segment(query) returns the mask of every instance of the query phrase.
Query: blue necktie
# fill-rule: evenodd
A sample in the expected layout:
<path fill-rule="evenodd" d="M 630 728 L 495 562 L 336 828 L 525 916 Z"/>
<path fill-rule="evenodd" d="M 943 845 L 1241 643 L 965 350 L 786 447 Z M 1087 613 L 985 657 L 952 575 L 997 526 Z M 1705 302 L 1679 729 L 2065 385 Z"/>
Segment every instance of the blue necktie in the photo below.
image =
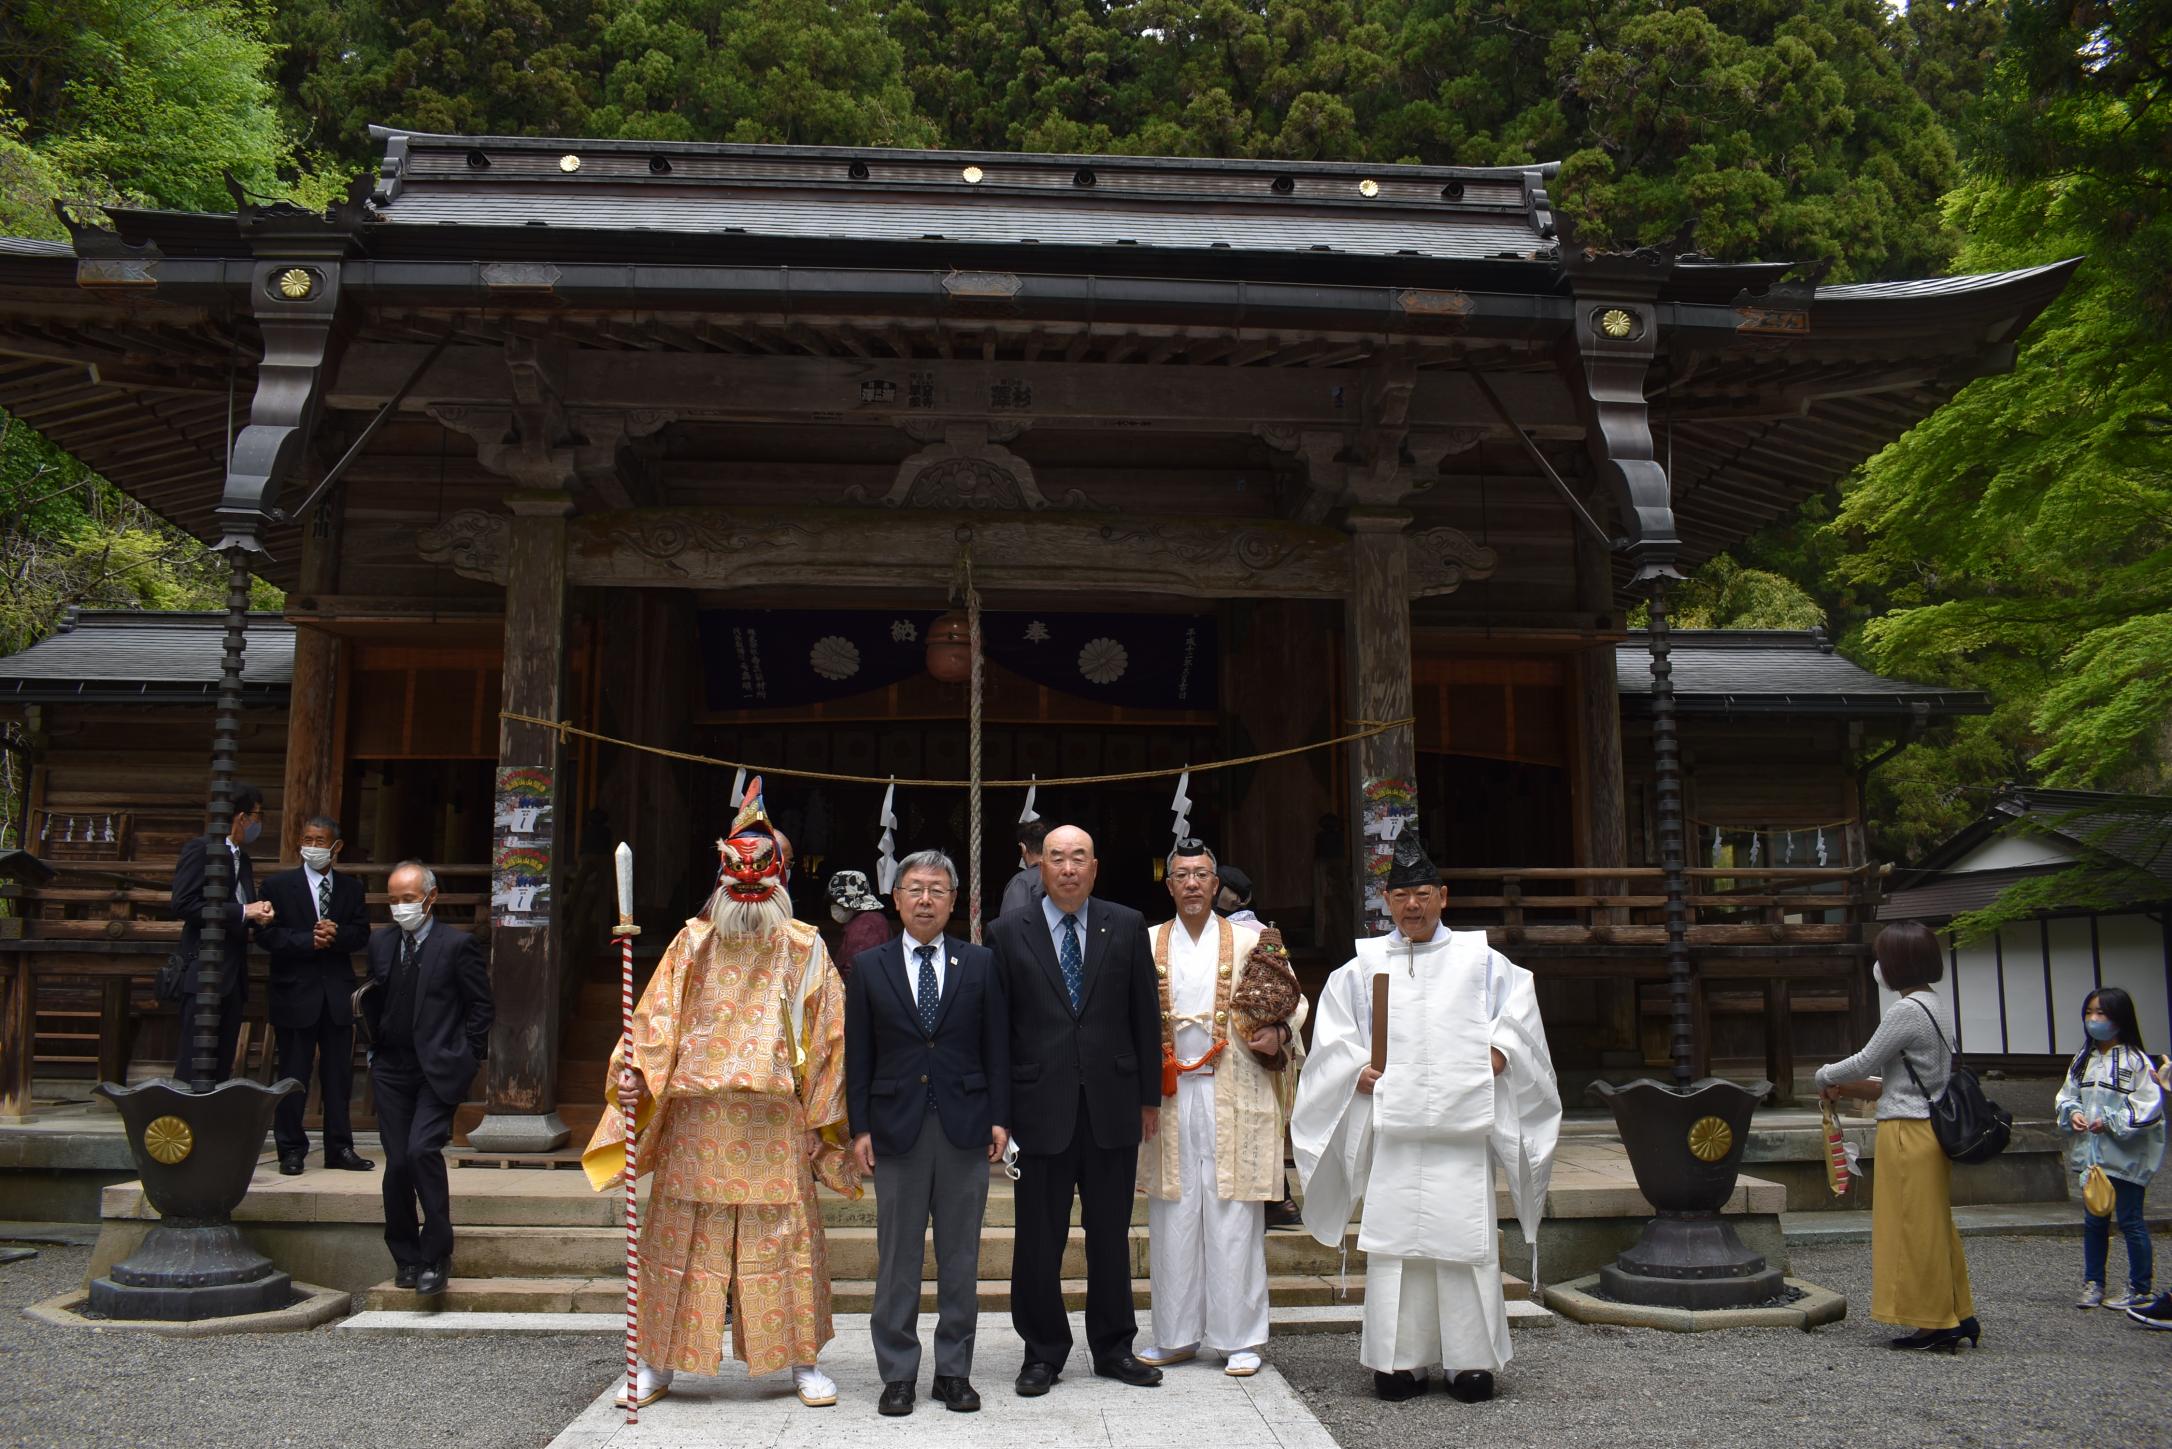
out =
<path fill-rule="evenodd" d="M 927 946 L 917 946 L 916 951 L 918 962 L 917 1000 L 918 1013 L 926 1036 L 932 1041 L 940 1000 L 938 986 L 933 964 L 934 948 Z M 931 1080 L 927 1088 L 927 1099 L 931 1107 L 936 1103 L 935 1089 Z"/>
<path fill-rule="evenodd" d="M 917 999 L 918 1012 L 925 1035 L 933 1036 L 939 1005 L 939 990 L 933 964 L 934 948 L 927 946 L 920 946 L 915 949 L 918 960 Z"/>
<path fill-rule="evenodd" d="M 1078 1014 L 1082 1007 L 1083 973 L 1083 959 L 1077 933 L 1077 916 L 1071 912 L 1062 917 L 1061 925 L 1063 930 L 1059 961 L 1073 1013 Z"/>

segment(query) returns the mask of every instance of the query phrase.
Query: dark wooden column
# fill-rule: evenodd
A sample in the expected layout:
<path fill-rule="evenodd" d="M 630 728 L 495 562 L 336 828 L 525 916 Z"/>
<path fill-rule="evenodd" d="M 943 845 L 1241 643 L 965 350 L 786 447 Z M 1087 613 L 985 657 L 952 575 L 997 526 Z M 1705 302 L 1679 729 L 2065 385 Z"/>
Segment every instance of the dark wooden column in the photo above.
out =
<path fill-rule="evenodd" d="M 339 819 L 343 784 L 337 750 L 340 714 L 345 703 L 337 696 L 342 647 L 338 637 L 306 624 L 295 629 L 280 837 L 280 860 L 296 860 L 302 826 L 309 815 L 322 813 Z M 305 599 L 336 591 L 340 494 L 336 492 L 312 512 L 304 539 L 299 595 Z"/>
<path fill-rule="evenodd" d="M 1409 542 L 1404 531 L 1410 515 L 1390 510 L 1351 509 L 1344 525 L 1352 532 L 1352 577 L 1346 617 L 1350 724 L 1404 719 L 1412 714 L 1410 597 L 1411 593 Z M 1384 914 L 1366 903 L 1372 879 L 1369 864 L 1377 851 L 1392 850 L 1392 841 L 1365 836 L 1368 790 L 1384 782 L 1397 782 L 1416 792 L 1414 736 L 1409 726 L 1366 738 L 1356 744 L 1357 768 L 1353 773 L 1355 852 L 1355 913 L 1361 934 L 1376 934 L 1387 926 Z"/>
<path fill-rule="evenodd" d="M 486 1116 L 468 1135 L 472 1146 L 494 1152 L 545 1152 L 563 1145 L 569 1133 L 556 1111 L 556 1074 L 563 978 L 563 944 L 555 921 L 523 927 L 492 926 L 491 973 L 496 1012 L 487 1071 Z M 543 719 L 563 719 L 567 641 L 566 522 L 572 503 L 564 492 L 538 490 L 512 495 L 504 628 L 503 709 Z M 563 791 L 564 753 L 554 730 L 505 720 L 500 729 L 499 763 L 501 767 L 538 767 L 552 771 L 554 805 L 548 839 L 551 856 L 551 911 L 563 909 L 556 884 L 563 875 L 564 843 L 571 838 L 566 813 L 574 804 Z"/>
<path fill-rule="evenodd" d="M 1627 864 L 1626 791 L 1615 651 L 1612 642 L 1601 642 L 1578 655 L 1570 684 L 1576 693 L 1579 802 L 1577 817 L 1577 864 L 1588 867 Z M 1585 531 L 1577 532 L 1577 608 L 1590 615 L 1595 628 L 1608 633 L 1622 621 L 1613 596 L 1611 553 Z M 1597 495 L 1586 502 L 1597 516 L 1604 516 L 1606 501 Z"/>

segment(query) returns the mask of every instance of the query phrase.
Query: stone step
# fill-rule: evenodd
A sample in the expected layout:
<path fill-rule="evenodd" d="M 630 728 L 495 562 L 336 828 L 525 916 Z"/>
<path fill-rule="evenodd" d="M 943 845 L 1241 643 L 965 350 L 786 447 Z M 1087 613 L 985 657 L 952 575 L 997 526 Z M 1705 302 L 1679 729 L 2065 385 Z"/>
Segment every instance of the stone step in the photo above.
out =
<path fill-rule="evenodd" d="M 366 1290 L 365 1307 L 368 1311 L 433 1312 L 445 1314 L 609 1314 L 623 1311 L 625 1287 L 623 1278 L 599 1277 L 455 1277 L 439 1297 L 427 1302 L 410 1290 L 395 1287 L 389 1279 Z M 1270 1308 L 1362 1307 L 1365 1284 L 1361 1273 L 1350 1275 L 1346 1292 L 1339 1291 L 1335 1278 L 1298 1274 L 1269 1275 Z M 871 1312 L 875 1285 L 872 1280 L 839 1278 L 832 1282 L 832 1310 L 840 1315 Z M 1007 1313 L 1012 1303 L 1008 1280 L 984 1278 L 978 1285 L 979 1308 L 983 1313 Z M 1084 1308 L 1086 1288 L 1083 1278 L 1066 1278 L 1062 1285 L 1066 1308 L 1076 1312 Z M 1513 1303 L 1530 1299 L 1529 1285 L 1520 1278 L 1503 1273 L 1503 1296 Z M 1143 1310 L 1152 1304 L 1152 1281 L 1141 1277 L 1132 1281 L 1134 1303 Z M 919 1311 L 937 1312 L 936 1284 L 924 1281 Z"/>
<path fill-rule="evenodd" d="M 456 1233 L 453 1266 L 455 1274 L 476 1279 L 607 1277 L 623 1271 L 625 1238 L 620 1228 L 486 1225 L 460 1228 Z M 1271 1232 L 1264 1241 L 1269 1275 L 1333 1276 L 1343 1269 L 1343 1254 L 1301 1233 Z M 874 1279 L 878 1257 L 875 1227 L 840 1227 L 825 1231 L 827 1258 L 834 1280 Z M 987 1227 L 980 1238 L 979 1275 L 983 1280 L 1007 1279 L 1011 1273 L 1015 1228 Z M 1084 1230 L 1074 1227 L 1069 1233 L 1060 1271 L 1067 1277 L 1085 1276 Z M 1127 1237 L 1132 1274 L 1144 1277 L 1151 1266 L 1146 1230 L 1133 1227 Z M 1351 1274 L 1361 1272 L 1364 1260 L 1353 1228 L 1344 1239 Z M 923 1252 L 923 1278 L 935 1277 L 932 1240 Z"/>

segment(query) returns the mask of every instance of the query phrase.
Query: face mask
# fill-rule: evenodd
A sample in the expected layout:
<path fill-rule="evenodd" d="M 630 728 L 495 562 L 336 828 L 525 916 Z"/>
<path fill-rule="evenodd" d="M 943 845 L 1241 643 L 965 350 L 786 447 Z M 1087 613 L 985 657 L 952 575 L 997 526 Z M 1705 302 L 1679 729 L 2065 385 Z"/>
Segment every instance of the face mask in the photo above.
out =
<path fill-rule="evenodd" d="M 2092 1039 L 2101 1042 L 2114 1040 L 2118 1033 L 2118 1026 L 2109 1019 L 2097 1018 L 2085 1019 L 2085 1028 Z"/>
<path fill-rule="evenodd" d="M 305 846 L 300 849 L 301 859 L 308 868 L 320 874 L 326 872 L 332 863 L 333 853 L 330 848 Z"/>
<path fill-rule="evenodd" d="M 262 831 L 262 818 L 252 818 L 244 828 L 241 837 L 241 844 L 246 845 L 252 845 L 258 841 Z"/>
<path fill-rule="evenodd" d="M 1875 982 L 1882 989 L 1890 990 L 1882 971 L 1882 966 L 1878 963 L 1874 962 L 1872 973 Z"/>
<path fill-rule="evenodd" d="M 427 905 L 420 903 L 395 903 L 389 909 L 394 921 L 403 931 L 411 933 L 419 929 L 428 918 L 429 910 Z"/>

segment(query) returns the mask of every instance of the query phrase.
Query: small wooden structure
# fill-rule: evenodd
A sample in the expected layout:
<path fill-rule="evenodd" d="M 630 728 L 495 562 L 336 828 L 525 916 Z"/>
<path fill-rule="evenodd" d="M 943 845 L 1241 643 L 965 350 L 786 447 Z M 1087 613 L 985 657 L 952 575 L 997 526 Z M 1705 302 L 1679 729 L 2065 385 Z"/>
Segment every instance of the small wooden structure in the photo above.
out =
<path fill-rule="evenodd" d="M 1699 984 L 1734 970 L 1762 982 L 1794 946 L 1861 968 L 1859 929 L 1789 942 L 1801 892 L 1852 877 L 1731 866 L 1771 920 L 1715 919 L 1692 875 L 1666 605 L 1667 580 L 1794 507 L 1988 371 L 2064 284 L 2071 264 L 1987 276 L 1827 286 L 1660 248 L 1618 253 L 1560 233 L 1544 168 L 1430 168 L 435 136 L 385 131 L 382 167 L 325 216 L 247 201 L 218 216 L 117 210 L 66 245 L 0 244 L 0 402 L 151 506 L 285 588 L 296 634 L 284 791 L 423 853 L 479 838 L 501 865 L 491 942 L 500 1016 L 486 1083 L 493 1141 L 511 1151 L 564 1139 L 559 1047 L 608 928 L 602 852 L 624 835 L 645 860 L 640 914 L 668 922 L 699 899 L 730 775 L 578 739 L 509 714 L 695 753 L 865 778 L 965 775 L 960 688 L 872 668 L 879 650 L 943 609 L 965 558 L 988 610 L 1051 642 L 1082 615 L 1117 621 L 1050 656 L 995 659 L 983 753 L 1016 775 L 1127 773 L 1292 746 L 1415 717 L 1344 749 L 1195 778 L 1196 819 L 1261 881 L 1263 908 L 1337 950 L 1367 906 L 1367 848 L 1403 801 L 1444 827 L 1535 952 L 1537 870 L 1567 872 L 1591 934 L 1564 980 L 1607 970 L 1666 982 L 1664 1048 L 1681 1069 L 1710 1048 Z M 1151 904 L 1167 783 L 1043 795 L 1040 808 L 1097 826 L 1106 890 Z M 798 787 L 773 776 L 773 798 L 830 859 L 866 864 L 877 784 Z M 1649 707 L 1624 729 L 1616 654 L 1634 601 L 1652 602 Z M 959 791 L 908 791 L 906 841 L 960 839 Z M 852 616 L 808 640 L 770 609 Z M 1911 729 L 1907 718 L 1869 715 L 1862 734 Z M 1821 739 L 1852 749 L 1851 723 L 1824 721 Z M 479 798 L 550 807 L 477 812 Z"/>

